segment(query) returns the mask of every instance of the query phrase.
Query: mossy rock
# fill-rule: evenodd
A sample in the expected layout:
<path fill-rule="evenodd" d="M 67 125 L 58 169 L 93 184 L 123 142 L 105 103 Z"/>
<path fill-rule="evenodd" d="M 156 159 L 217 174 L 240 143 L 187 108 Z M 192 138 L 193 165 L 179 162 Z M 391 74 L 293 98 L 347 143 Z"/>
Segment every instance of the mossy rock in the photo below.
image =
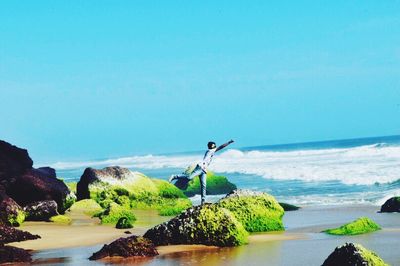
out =
<path fill-rule="evenodd" d="M 11 226 L 19 226 L 24 222 L 26 218 L 26 214 L 20 206 L 11 198 L 7 196 L 3 196 L 4 198 L 5 199 L 1 199 L 2 197 L 1 193 L 0 195 L 0 225 L 5 224 Z"/>
<path fill-rule="evenodd" d="M 185 244 L 199 244 L 219 246 L 238 246 L 247 243 L 247 238 L 248 234 L 242 225 L 229 210 L 220 207 L 214 204 L 204 204 L 206 205 L 192 207 L 169 221 L 149 229 L 143 236 L 149 239 L 156 245 Z"/>
<path fill-rule="evenodd" d="M 48 220 L 51 222 L 57 223 L 58 224 L 62 224 L 66 225 L 71 224 L 72 220 L 71 218 L 65 215 L 55 215 L 57 216 L 53 216 Z"/>
<path fill-rule="evenodd" d="M 9 225 L 18 227 L 19 226 L 25 221 L 26 215 L 24 211 L 20 210 L 18 210 L 16 214 L 17 215 L 10 215 L 8 218 L 8 223 Z"/>
<path fill-rule="evenodd" d="M 328 257 L 321 266 L 327 266 L 350 265 L 358 265 L 379 266 L 390 266 L 384 262 L 376 253 L 365 248 L 361 244 L 347 243 L 345 245 L 337 247 Z"/>
<path fill-rule="evenodd" d="M 287 203 L 279 202 L 279 204 L 284 210 L 285 211 L 296 211 L 296 210 L 300 209 L 300 207 L 290 204 Z"/>
<path fill-rule="evenodd" d="M 118 221 L 116 225 L 116 228 L 119 229 L 126 229 L 133 228 L 133 220 L 132 222 L 129 218 L 125 217 L 121 217 Z"/>
<path fill-rule="evenodd" d="M 248 190 L 235 190 L 222 199 L 216 204 L 219 206 L 225 208 L 231 211 L 235 216 L 244 226 L 247 231 L 252 232 L 280 231 L 284 230 L 282 219 L 284 212 L 283 208 L 279 204 L 274 197 L 266 193 L 259 192 L 255 192 Z"/>
<path fill-rule="evenodd" d="M 207 180 L 206 195 L 215 195 L 226 194 L 237 188 L 235 184 L 231 183 L 225 176 L 216 175 L 212 172 L 208 170 L 207 176 Z M 181 189 L 186 196 L 191 197 L 197 194 L 200 194 L 200 180 L 198 176 L 189 181 L 183 180 L 178 180 L 175 185 L 176 186 Z"/>
<path fill-rule="evenodd" d="M 137 220 L 132 210 L 119 205 L 116 203 L 112 202 L 107 209 L 102 212 L 95 215 L 95 216 L 100 218 L 102 224 L 116 224 L 120 218 L 125 217 L 131 221 L 132 223 Z"/>
<path fill-rule="evenodd" d="M 95 200 L 91 199 L 83 199 L 85 200 L 81 200 L 74 203 L 70 208 L 71 211 L 80 212 L 81 212 L 87 215 L 92 216 L 95 214 L 100 212 L 104 210 L 103 209 Z"/>
<path fill-rule="evenodd" d="M 76 195 L 77 186 L 77 182 L 65 182 L 65 183 L 71 192 L 75 193 Z"/>
<path fill-rule="evenodd" d="M 192 207 L 192 203 L 190 200 L 186 199 L 176 199 L 174 200 L 166 201 L 160 206 L 159 211 L 159 215 L 164 216 L 174 216 L 179 214 L 183 211 L 191 207 Z"/>
<path fill-rule="evenodd" d="M 164 180 L 158 179 L 152 179 L 153 182 L 156 186 L 158 191 L 158 195 L 161 197 L 166 198 L 187 198 L 187 196 L 178 188 L 172 184 Z"/>
<path fill-rule="evenodd" d="M 367 233 L 376 231 L 381 229 L 381 227 L 373 221 L 370 219 L 366 217 L 361 217 L 352 222 L 346 224 L 340 227 L 331 229 L 328 229 L 323 232 L 334 235 L 354 235 Z"/>
<path fill-rule="evenodd" d="M 72 192 L 70 192 L 66 197 L 64 201 L 63 202 L 63 206 L 62 208 L 63 212 L 61 213 L 64 213 L 66 209 L 67 210 L 75 203 L 77 198 L 76 199 L 76 195 Z"/>

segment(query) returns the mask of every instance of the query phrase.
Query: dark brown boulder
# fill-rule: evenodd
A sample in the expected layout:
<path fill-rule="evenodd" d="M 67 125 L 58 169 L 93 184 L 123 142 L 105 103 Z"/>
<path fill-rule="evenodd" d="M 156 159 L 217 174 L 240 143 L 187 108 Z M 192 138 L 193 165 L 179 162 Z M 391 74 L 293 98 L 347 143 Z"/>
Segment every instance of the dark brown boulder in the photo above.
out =
<path fill-rule="evenodd" d="M 40 238 L 40 236 L 38 235 L 34 235 L 28 232 L 16 229 L 12 227 L 6 226 L 1 226 L 0 224 L 0 244 L 5 244 L 15 242 L 19 242 L 28 240 L 32 240 Z"/>
<path fill-rule="evenodd" d="M 143 237 L 133 235 L 129 237 L 125 238 L 120 238 L 108 245 L 104 245 L 100 251 L 94 253 L 89 259 L 92 260 L 97 260 L 106 257 L 118 256 L 125 257 L 132 257 L 136 256 L 143 257 L 150 257 L 158 255 L 158 253 L 151 241 Z"/>
<path fill-rule="evenodd" d="M 50 170 L 51 168 L 41 168 L 37 169 L 31 169 L 15 180 L 14 184 L 7 191 L 8 195 L 21 205 L 26 205 L 34 202 L 46 200 L 54 200 L 57 204 L 59 213 L 63 213 L 73 203 L 70 192 L 68 188 L 63 181 L 56 178 L 54 170 Z"/>
<path fill-rule="evenodd" d="M 27 150 L 19 148 L 4 141 L 0 141 L 0 185 L 2 185 L 7 189 L 10 183 L 14 183 L 12 182 L 16 180 L 14 179 L 19 176 L 28 170 L 32 168 L 33 162 L 29 156 Z"/>
<path fill-rule="evenodd" d="M 389 199 L 381 206 L 381 212 L 400 212 L 400 197 L 393 197 Z"/>
<path fill-rule="evenodd" d="M 26 220 L 35 221 L 47 221 L 53 216 L 59 215 L 58 211 L 57 210 L 57 203 L 53 200 L 44 200 L 46 201 L 42 201 L 34 202 L 29 204 L 24 207 L 24 210 L 26 214 Z"/>
<path fill-rule="evenodd" d="M 1 244 L 0 245 L 0 264 L 4 263 L 25 262 L 30 262 L 32 261 L 31 254 L 27 251 L 23 249 L 10 246 L 5 246 Z"/>
<path fill-rule="evenodd" d="M 105 179 L 112 179 L 123 180 L 132 177 L 133 173 L 127 168 L 122 168 L 118 166 L 108 167 L 99 170 L 91 168 L 86 168 L 77 185 L 77 198 L 78 200 L 90 198 L 89 185 L 97 181 L 102 181 Z"/>

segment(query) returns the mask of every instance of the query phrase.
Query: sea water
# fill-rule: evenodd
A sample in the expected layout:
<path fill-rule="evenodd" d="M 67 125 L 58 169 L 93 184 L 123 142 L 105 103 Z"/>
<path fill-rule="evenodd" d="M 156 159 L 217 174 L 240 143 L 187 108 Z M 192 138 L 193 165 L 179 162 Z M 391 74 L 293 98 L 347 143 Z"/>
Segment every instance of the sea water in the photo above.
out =
<path fill-rule="evenodd" d="M 272 194 L 280 201 L 301 205 L 369 204 L 380 205 L 391 196 L 400 195 L 400 136 L 381 137 L 289 144 L 227 149 L 216 154 L 210 168 L 214 172 L 226 176 L 240 188 L 262 191 Z M 202 159 L 204 151 L 186 153 L 136 156 L 80 162 L 58 162 L 51 165 L 57 170 L 58 176 L 63 177 L 65 181 L 78 181 L 86 167 L 100 168 L 117 165 L 141 172 L 152 177 L 166 179 L 172 174 L 179 174 L 189 165 Z M 209 201 L 214 201 L 223 195 L 210 196 Z M 197 201 L 199 197 L 197 196 L 192 200 Z"/>

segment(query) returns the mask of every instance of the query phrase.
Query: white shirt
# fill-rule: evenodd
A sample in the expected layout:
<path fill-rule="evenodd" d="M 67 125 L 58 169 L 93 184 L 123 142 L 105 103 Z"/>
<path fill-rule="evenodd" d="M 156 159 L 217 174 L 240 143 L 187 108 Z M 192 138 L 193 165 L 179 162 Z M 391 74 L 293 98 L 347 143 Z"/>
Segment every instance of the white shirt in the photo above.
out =
<path fill-rule="evenodd" d="M 205 170 L 207 169 L 205 168 L 209 166 L 216 151 L 216 148 L 212 149 L 210 149 L 206 151 L 205 155 L 204 155 L 202 163 L 200 165 L 203 170 Z"/>

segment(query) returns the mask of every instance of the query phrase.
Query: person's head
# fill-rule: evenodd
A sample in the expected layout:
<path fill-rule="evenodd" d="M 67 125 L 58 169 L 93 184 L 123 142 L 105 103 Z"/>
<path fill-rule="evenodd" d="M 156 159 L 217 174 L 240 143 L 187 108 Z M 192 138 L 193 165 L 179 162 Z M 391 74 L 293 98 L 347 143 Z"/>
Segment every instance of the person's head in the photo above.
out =
<path fill-rule="evenodd" d="M 208 149 L 212 149 L 216 148 L 216 143 L 211 141 L 209 143 L 208 141 L 207 147 L 208 145 Z"/>

